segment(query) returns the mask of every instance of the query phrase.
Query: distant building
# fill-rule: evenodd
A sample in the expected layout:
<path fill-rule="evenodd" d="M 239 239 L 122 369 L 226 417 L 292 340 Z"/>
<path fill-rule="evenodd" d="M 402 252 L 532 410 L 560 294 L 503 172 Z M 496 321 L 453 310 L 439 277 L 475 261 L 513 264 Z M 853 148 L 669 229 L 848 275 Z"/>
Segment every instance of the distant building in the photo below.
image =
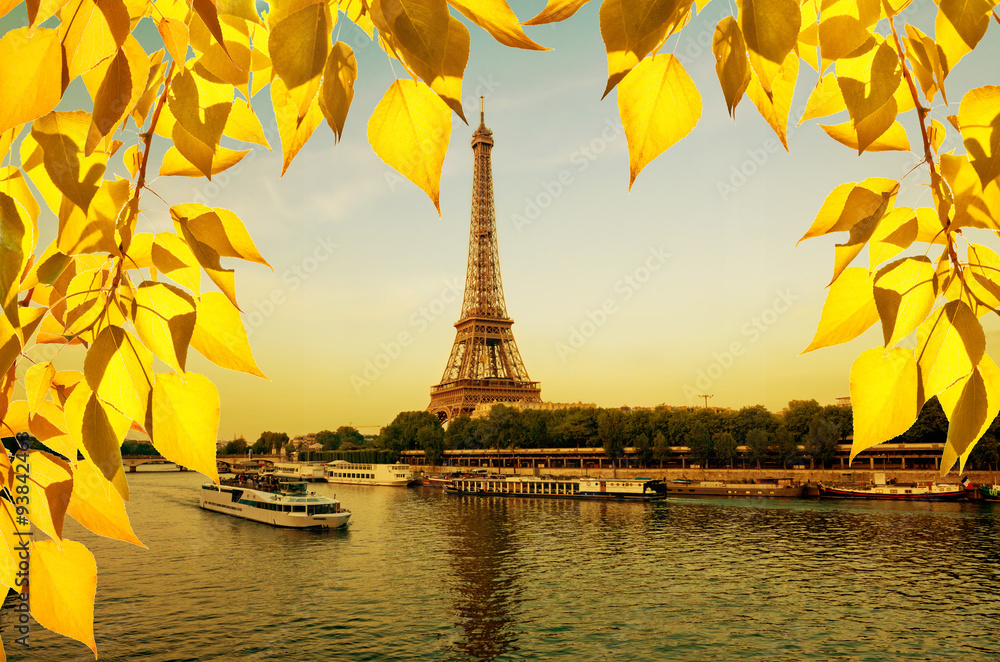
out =
<path fill-rule="evenodd" d="M 845 397 L 840 397 L 836 398 L 836 405 L 844 407 L 851 407 L 852 405 L 850 395 Z"/>
<path fill-rule="evenodd" d="M 489 402 L 478 404 L 470 415 L 471 418 L 476 419 L 487 418 L 495 405 L 499 404 L 503 404 L 522 412 L 529 409 L 536 410 L 550 411 L 575 408 L 592 409 L 596 408 L 596 404 L 592 403 L 559 403 L 522 401 L 506 403 Z"/>

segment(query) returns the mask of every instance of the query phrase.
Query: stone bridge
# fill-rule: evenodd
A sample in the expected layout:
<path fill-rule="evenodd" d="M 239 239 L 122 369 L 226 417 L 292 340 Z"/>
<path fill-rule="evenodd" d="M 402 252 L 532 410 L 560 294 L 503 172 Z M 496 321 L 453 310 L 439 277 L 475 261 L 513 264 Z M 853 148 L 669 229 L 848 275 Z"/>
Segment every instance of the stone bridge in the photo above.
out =
<path fill-rule="evenodd" d="M 178 464 L 160 455 L 143 455 L 139 456 L 122 456 L 123 465 L 129 468 L 129 473 L 135 473 L 138 467 L 145 464 L 173 464 L 177 466 L 180 471 L 188 471 L 187 467 Z M 237 461 L 250 459 L 243 455 L 239 455 L 223 456 L 221 455 L 217 457 L 217 464 L 222 465 L 227 469 Z M 283 456 L 277 455 L 260 455 L 253 458 L 272 463 L 281 460 Z"/>

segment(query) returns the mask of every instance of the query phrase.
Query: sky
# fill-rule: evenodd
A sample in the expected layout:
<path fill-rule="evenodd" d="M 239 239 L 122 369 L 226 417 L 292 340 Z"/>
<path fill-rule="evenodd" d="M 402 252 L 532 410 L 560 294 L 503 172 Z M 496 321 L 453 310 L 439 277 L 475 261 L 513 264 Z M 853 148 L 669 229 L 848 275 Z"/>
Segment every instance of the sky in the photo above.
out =
<path fill-rule="evenodd" d="M 507 308 L 525 367 L 546 401 L 594 403 L 599 406 L 701 405 L 699 394 L 711 394 L 710 406 L 735 408 L 758 404 L 780 411 L 791 399 L 815 399 L 825 405 L 849 394 L 849 366 L 861 351 L 882 344 L 879 325 L 851 343 L 799 356 L 815 332 L 832 272 L 835 236 L 798 242 L 833 187 L 872 176 L 900 177 L 916 162 L 912 153 L 857 154 L 827 137 L 815 120 L 795 128 L 817 75 L 804 66 L 792 105 L 787 154 L 746 97 L 730 119 L 715 73 L 710 41 L 716 23 L 732 11 L 729 4 L 713 1 L 666 49 L 679 57 L 702 93 L 703 111 L 697 128 L 644 169 L 628 192 L 629 154 L 613 91 L 602 101 L 608 65 L 598 26 L 599 2 L 591 2 L 563 24 L 525 28 L 529 36 L 553 51 L 531 52 L 504 47 L 468 20 L 473 45 L 462 88 L 468 127 L 456 115 L 441 180 L 441 217 L 427 196 L 381 161 L 366 141 L 367 118 L 393 79 L 406 74 L 346 21 L 337 36 L 354 48 L 360 70 L 354 100 L 340 144 L 324 122 L 281 178 L 281 156 L 266 89 L 254 102 L 276 152 L 256 147 L 243 163 L 211 181 L 174 177 L 153 179 L 150 187 L 171 204 L 195 200 L 236 212 L 273 269 L 236 261 L 238 296 L 256 360 L 270 381 L 217 368 L 192 352 L 187 368 L 210 376 L 222 394 L 221 440 L 241 435 L 252 441 L 266 430 L 298 435 L 350 424 L 371 435 L 402 411 L 426 409 L 431 386 L 439 382 L 455 336 L 467 259 L 473 166 L 470 142 L 481 96 L 485 96 L 486 124 L 494 133 L 492 161 L 499 249 Z M 956 66 L 948 80 L 950 109 L 936 98 L 932 116 L 944 122 L 968 88 L 996 82 L 1000 27 L 992 24 L 979 49 Z M 919 174 L 908 177 L 896 205 L 928 205 L 930 197 Z M 937 6 L 930 0 L 916 0 L 916 23 L 931 32 Z M 166 216 L 151 208 L 143 220 L 146 232 L 170 229 Z M 522 21 L 536 14 L 546 3 L 537 0 L 511 3 Z M 915 112 L 901 117 L 913 144 L 919 144 Z M 996 342 L 998 326 L 987 323 L 988 342 Z M 847 122 L 845 113 L 822 123 Z"/>

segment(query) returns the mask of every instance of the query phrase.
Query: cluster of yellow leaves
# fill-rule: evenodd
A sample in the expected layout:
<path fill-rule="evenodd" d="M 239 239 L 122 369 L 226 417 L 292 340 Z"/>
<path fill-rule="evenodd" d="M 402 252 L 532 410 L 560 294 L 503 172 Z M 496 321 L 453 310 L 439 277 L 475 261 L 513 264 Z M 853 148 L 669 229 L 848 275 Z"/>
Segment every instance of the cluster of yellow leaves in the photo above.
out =
<path fill-rule="evenodd" d="M 4 436 L 28 432 L 52 451 L 31 451 L 32 523 L 51 538 L 32 545 L 32 613 L 40 623 L 95 647 L 93 634 L 94 558 L 81 544 L 61 538 L 66 514 L 98 534 L 138 544 L 124 509 L 129 496 L 119 447 L 129 430 L 146 433 L 163 456 L 215 478 L 214 445 L 219 416 L 219 394 L 207 378 L 186 370 L 190 347 L 222 367 L 263 376 L 253 360 L 237 302 L 234 271 L 224 257 L 267 265 L 237 215 L 191 202 L 170 205 L 173 232 L 143 232 L 151 155 L 157 136 L 169 146 L 157 175 L 211 178 L 240 162 L 249 151 L 223 146 L 229 140 L 271 148 L 252 103 L 268 85 L 282 151 L 282 175 L 324 118 L 339 141 L 351 106 L 359 67 L 351 47 L 335 38 L 340 21 L 361 28 L 407 75 L 390 86 L 368 120 L 368 141 L 383 160 L 425 191 L 436 207 L 453 114 L 465 121 L 461 91 L 472 40 L 461 16 L 507 47 L 545 51 L 522 28 L 570 19 L 588 0 L 550 0 L 538 15 L 522 23 L 505 0 L 274 0 L 262 15 L 251 0 L 28 0 L 27 25 L 0 36 L 0 155 L 8 165 L 0 168 L 0 422 Z M 987 355 L 980 317 L 1000 307 L 1000 255 L 964 239 L 963 228 L 1000 232 L 1000 88 L 987 86 L 967 92 L 948 124 L 961 134 L 966 154 L 938 153 L 949 128 L 924 106 L 944 92 L 949 71 L 984 38 L 996 0 L 941 0 L 933 37 L 895 20 L 910 0 L 736 0 L 734 14 L 719 21 L 712 41 L 718 76 L 730 115 L 746 95 L 785 145 L 789 113 L 802 59 L 820 74 L 801 121 L 847 112 L 848 122 L 822 127 L 833 139 L 861 152 L 911 149 L 899 115 L 914 111 L 935 204 L 918 210 L 894 206 L 901 182 L 877 177 L 835 188 L 804 238 L 846 231 L 849 239 L 836 247 L 831 289 L 811 349 L 851 340 L 880 320 L 885 346 L 862 353 L 850 374 L 855 408 L 855 453 L 905 431 L 927 398 L 937 395 L 952 422 L 943 470 L 962 460 L 1000 409 L 1000 371 Z M 701 95 L 668 44 L 709 0 L 602 0 L 598 19 L 609 62 L 605 95 L 616 89 L 630 156 L 630 188 L 643 168 L 696 127 L 702 112 Z M 27 352 L 39 344 L 82 347 L 86 352 L 81 371 L 31 361 Z M 0 556 L 0 584 L 14 586 L 14 509 L 1 497 L 0 533 L 9 554 Z M 80 77 L 93 102 L 89 110 L 56 110 L 69 84 Z M 164 47 L 148 54 L 132 33 L 143 21 L 155 23 Z M 43 205 L 59 223 L 54 242 L 37 246 Z M 9 496 L 16 480 L 6 453 L 0 453 L 0 479 Z M 131 178 L 107 176 L 110 161 L 121 158 Z M 869 267 L 849 266 L 868 247 Z M 916 331 L 917 351 L 897 346 Z M 0 17 L 18 4 L 0 2 Z M 202 272 L 216 289 L 202 291 Z"/>
<path fill-rule="evenodd" d="M 235 164 L 247 153 L 222 147 L 222 137 L 269 146 L 251 106 L 253 80 L 270 83 L 275 69 L 267 50 L 269 29 L 250 3 L 99 0 L 70 0 L 52 3 L 28 3 L 29 25 L 0 37 L 0 93 L 11 100 L 0 113 L 0 148 L 6 164 L 0 171 L 0 429 L 3 437 L 27 433 L 53 452 L 30 451 L 26 456 L 29 467 L 28 519 L 50 538 L 33 542 L 30 554 L 31 613 L 41 625 L 84 642 L 96 652 L 92 625 L 97 563 L 85 546 L 62 537 L 66 515 L 97 534 L 140 545 L 124 510 L 129 494 L 120 448 L 129 430 L 147 434 L 162 456 L 216 479 L 215 452 L 220 406 L 217 389 L 206 377 L 186 370 L 190 347 L 220 366 L 262 376 L 253 359 L 237 303 L 234 270 L 222 263 L 229 257 L 267 265 L 238 217 L 228 210 L 190 203 L 170 206 L 173 231 L 152 234 L 141 229 L 154 134 L 172 142 L 160 166 L 159 175 L 211 176 Z M 14 588 L 17 568 L 15 511 L 7 497 L 0 499 L 0 537 L 7 554 L 0 554 L 0 584 Z M 34 362 L 28 352 L 40 345 L 79 346 L 86 352 L 81 370 L 58 369 L 56 361 Z M 91 110 L 55 110 L 68 84 L 80 76 L 93 101 Z M 131 33 L 142 19 L 157 22 L 165 49 L 148 54 Z M 37 245 L 43 207 L 58 221 L 55 241 L 46 247 Z M 0 489 L 13 496 L 17 480 L 7 453 L 0 453 Z M 346 107 L 335 92 L 327 91 L 331 122 L 342 128 Z M 132 178 L 108 177 L 111 159 L 122 158 Z M 138 130 L 139 142 L 126 147 L 120 136 L 129 122 Z M 335 85 L 350 88 L 354 77 L 334 69 Z M 202 291 L 201 272 L 213 282 L 218 291 Z M 59 20 L 56 29 L 38 26 L 53 15 Z M 354 60 L 340 49 L 338 58 Z"/>
<path fill-rule="evenodd" d="M 821 6 L 816 40 L 804 42 L 818 47 L 821 73 L 832 63 L 834 71 L 823 74 L 808 101 L 803 120 L 848 111 L 849 123 L 821 127 L 834 139 L 861 152 L 912 149 L 898 116 L 912 110 L 933 205 L 914 209 L 894 206 L 902 181 L 879 178 L 844 184 L 831 191 L 804 239 L 841 231 L 849 232 L 846 242 L 835 246 L 833 278 L 816 335 L 806 351 L 849 341 L 880 321 L 885 346 L 864 351 L 851 368 L 850 381 L 854 415 L 853 455 L 902 434 L 912 425 L 925 402 L 936 395 L 950 423 L 941 468 L 942 474 L 965 464 L 974 445 L 1000 412 L 1000 372 L 988 354 L 981 318 L 1000 307 L 1000 257 L 992 250 L 969 240 L 967 228 L 1000 233 L 1000 87 L 987 86 L 969 90 L 961 100 L 958 113 L 946 119 L 961 136 L 966 154 L 940 153 L 947 129 L 943 123 L 931 118 L 928 106 L 939 94 L 946 103 L 945 81 L 951 69 L 982 39 L 993 13 L 991 1 L 955 3 L 943 0 L 938 11 L 935 40 L 908 23 L 901 38 L 896 16 L 906 3 L 828 2 Z M 867 245 L 868 267 L 849 266 Z M 881 19 L 889 19 L 889 34 L 881 35 L 873 30 Z M 916 349 L 899 346 L 915 332 Z"/>

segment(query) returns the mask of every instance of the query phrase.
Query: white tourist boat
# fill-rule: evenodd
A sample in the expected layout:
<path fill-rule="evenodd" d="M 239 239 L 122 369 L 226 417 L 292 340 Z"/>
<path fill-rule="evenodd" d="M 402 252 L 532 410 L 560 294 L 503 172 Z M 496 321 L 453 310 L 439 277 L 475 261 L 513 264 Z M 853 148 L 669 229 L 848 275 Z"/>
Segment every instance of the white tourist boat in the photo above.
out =
<path fill-rule="evenodd" d="M 484 478 L 463 477 L 454 479 L 446 488 L 449 493 L 460 494 L 562 498 L 595 499 L 650 500 L 665 497 L 665 487 L 663 481 L 643 478 L 629 479 L 585 478 L 550 478 L 527 476 L 489 476 Z"/>
<path fill-rule="evenodd" d="M 274 476 L 277 478 L 311 482 L 315 482 L 324 480 L 324 468 L 323 464 L 311 463 L 289 462 L 291 463 L 274 463 Z"/>
<path fill-rule="evenodd" d="M 339 528 L 347 525 L 352 513 L 342 508 L 339 501 L 307 491 L 305 483 L 282 483 L 224 480 L 221 485 L 207 483 L 202 486 L 200 497 L 200 508 L 277 526 L 295 528 Z"/>
<path fill-rule="evenodd" d="M 411 470 L 408 464 L 355 464 L 340 460 L 326 464 L 325 475 L 327 482 L 332 483 L 393 486 L 405 486 L 416 483 L 419 479 L 418 475 Z"/>

